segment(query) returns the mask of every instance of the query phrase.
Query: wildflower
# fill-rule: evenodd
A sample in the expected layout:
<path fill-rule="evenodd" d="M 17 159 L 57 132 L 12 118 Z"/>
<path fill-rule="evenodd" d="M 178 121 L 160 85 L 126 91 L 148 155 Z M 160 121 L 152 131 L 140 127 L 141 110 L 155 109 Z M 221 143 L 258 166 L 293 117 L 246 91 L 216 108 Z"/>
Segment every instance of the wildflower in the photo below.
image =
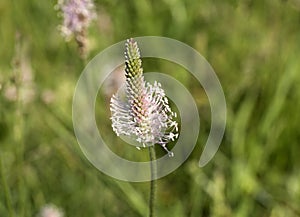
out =
<path fill-rule="evenodd" d="M 159 144 L 168 152 L 169 156 L 173 156 L 173 153 L 168 150 L 166 146 L 167 142 L 174 141 L 178 136 L 178 126 L 177 122 L 172 120 L 176 115 L 176 113 L 171 111 L 164 91 L 161 87 L 160 83 L 156 82 L 152 85 L 144 80 L 142 64 L 139 49 L 137 44 L 132 38 L 126 41 L 125 58 L 125 75 L 126 79 L 125 84 L 125 97 L 119 92 L 112 96 L 110 109 L 112 113 L 112 127 L 117 136 L 122 135 L 126 135 L 135 138 L 137 142 L 141 143 L 144 147 L 151 146 L 155 144 Z"/>
<path fill-rule="evenodd" d="M 96 18 L 95 6 L 92 0 L 58 0 L 58 4 L 56 5 L 56 9 L 60 9 L 62 13 L 61 14 L 63 18 L 63 23 L 60 27 L 62 34 L 66 40 L 70 40 L 73 35 L 77 43 L 82 52 L 84 51 L 86 44 L 86 33 L 87 29 L 92 21 Z"/>
<path fill-rule="evenodd" d="M 10 83 L 5 86 L 4 93 L 4 97 L 9 101 L 15 101 L 20 100 L 24 105 L 28 104 L 34 100 L 36 96 L 35 84 L 33 79 L 31 76 L 32 76 L 31 71 L 25 71 L 21 68 L 20 67 L 20 72 L 17 73 L 20 73 L 15 76 L 17 76 L 16 81 Z M 30 77 L 26 77 L 26 76 L 30 76 Z M 26 74 L 29 73 L 31 74 Z"/>
<path fill-rule="evenodd" d="M 16 39 L 16 53 L 13 59 L 12 64 L 13 67 L 12 76 L 10 76 L 10 82 L 5 83 L 3 90 L 4 97 L 9 101 L 16 101 L 18 100 L 25 105 L 31 102 L 35 99 L 36 95 L 36 86 L 34 81 L 34 77 L 30 60 L 27 55 L 26 47 L 21 46 L 19 35 Z"/>
<path fill-rule="evenodd" d="M 63 211 L 56 206 L 52 204 L 48 204 L 44 206 L 40 211 L 38 215 L 38 217 L 63 217 L 64 215 Z"/>

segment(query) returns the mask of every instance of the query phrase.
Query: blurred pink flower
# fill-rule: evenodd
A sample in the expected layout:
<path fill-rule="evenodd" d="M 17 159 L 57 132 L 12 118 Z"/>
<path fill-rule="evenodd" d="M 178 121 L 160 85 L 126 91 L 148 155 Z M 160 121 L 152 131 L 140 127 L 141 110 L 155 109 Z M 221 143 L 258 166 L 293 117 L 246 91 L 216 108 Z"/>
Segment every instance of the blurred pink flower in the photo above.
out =
<path fill-rule="evenodd" d="M 43 206 L 38 215 L 38 217 L 63 217 L 64 215 L 63 211 L 56 206 L 52 204 L 48 204 L 44 206 Z"/>
<path fill-rule="evenodd" d="M 15 61 L 18 63 L 13 65 L 13 69 L 15 72 L 11 79 L 14 82 L 8 83 L 6 84 L 3 89 L 4 93 L 4 96 L 7 100 L 12 101 L 20 100 L 23 104 L 27 104 L 31 102 L 35 99 L 36 95 L 36 91 L 33 73 L 32 71 L 32 67 L 30 61 L 26 55 L 26 53 L 20 53 L 18 57 L 15 57 L 19 60 Z"/>
<path fill-rule="evenodd" d="M 63 23 L 60 27 L 62 33 L 66 40 L 69 40 L 73 34 L 76 38 L 78 37 L 87 29 L 93 19 L 94 20 L 96 17 L 95 7 L 92 0 L 59 0 L 57 5 L 56 8 L 60 9 L 62 13 L 61 14 L 63 18 Z"/>

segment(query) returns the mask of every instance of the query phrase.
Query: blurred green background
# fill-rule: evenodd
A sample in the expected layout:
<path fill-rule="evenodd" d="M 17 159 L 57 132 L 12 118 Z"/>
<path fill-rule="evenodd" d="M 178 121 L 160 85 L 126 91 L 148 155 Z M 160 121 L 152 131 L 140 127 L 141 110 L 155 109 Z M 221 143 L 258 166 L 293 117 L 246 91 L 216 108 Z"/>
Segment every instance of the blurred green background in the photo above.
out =
<path fill-rule="evenodd" d="M 210 63 L 216 72 L 224 89 L 228 110 L 226 132 L 220 149 L 212 161 L 203 168 L 198 168 L 198 161 L 209 132 L 210 124 L 210 109 L 205 93 L 192 76 L 176 66 L 145 59 L 145 71 L 157 70 L 167 71 L 182 82 L 192 93 L 197 103 L 201 119 L 201 128 L 197 145 L 192 154 L 182 166 L 171 174 L 159 180 L 156 205 L 157 216 L 190 217 L 211 216 L 215 217 L 236 216 L 244 217 L 249 216 L 300 216 L 300 135 L 299 131 L 300 113 L 300 0 L 294 0 L 227 0 L 188 0 L 138 0 L 134 1 L 108 0 L 97 0 L 95 4 L 98 17 L 89 27 L 87 61 L 103 49 L 126 38 L 149 35 L 165 36 L 182 41 L 198 50 Z M 66 43 L 57 28 L 62 21 L 54 7 L 57 1 L 23 0 L 1 0 L 0 5 L 0 201 L 0 216 L 36 216 L 45 204 L 55 204 L 69 217 L 93 216 L 97 217 L 124 216 L 138 217 L 147 215 L 147 203 L 150 183 L 129 183 L 116 180 L 100 172 L 90 164 L 81 151 L 74 135 L 71 116 L 73 92 L 78 78 L 86 63 L 80 58 L 75 40 Z M 114 152 L 124 153 L 125 145 L 115 135 L 110 127 L 108 98 L 99 94 L 99 103 L 104 102 L 97 110 L 98 125 L 105 130 L 106 138 Z M 131 147 L 128 157 L 140 154 Z"/>

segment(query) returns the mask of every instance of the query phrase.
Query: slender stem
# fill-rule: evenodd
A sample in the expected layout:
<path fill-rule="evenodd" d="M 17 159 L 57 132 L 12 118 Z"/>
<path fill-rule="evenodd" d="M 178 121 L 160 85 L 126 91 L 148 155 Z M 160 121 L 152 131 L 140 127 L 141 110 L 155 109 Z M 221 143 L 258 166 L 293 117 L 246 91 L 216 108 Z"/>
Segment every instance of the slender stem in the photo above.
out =
<path fill-rule="evenodd" d="M 24 182 L 23 170 L 24 160 L 24 151 L 25 147 L 24 138 L 24 123 L 23 100 L 21 94 L 23 84 L 24 86 L 23 79 L 23 72 L 21 67 L 22 57 L 22 52 L 23 52 L 21 40 L 20 35 L 16 35 L 15 55 L 13 63 L 13 70 L 14 84 L 16 88 L 16 98 L 15 117 L 13 130 L 15 146 L 17 147 L 15 150 L 15 154 L 17 162 L 18 176 L 18 183 L 16 187 L 18 192 L 19 197 L 17 205 L 20 204 L 19 212 L 18 216 L 25 216 L 26 204 L 26 190 Z"/>
<path fill-rule="evenodd" d="M 149 217 L 154 217 L 154 205 L 156 193 L 156 182 L 157 172 L 156 157 L 155 149 L 154 145 L 150 146 L 149 147 L 149 154 L 150 162 L 151 178 L 150 187 L 149 204 Z"/>

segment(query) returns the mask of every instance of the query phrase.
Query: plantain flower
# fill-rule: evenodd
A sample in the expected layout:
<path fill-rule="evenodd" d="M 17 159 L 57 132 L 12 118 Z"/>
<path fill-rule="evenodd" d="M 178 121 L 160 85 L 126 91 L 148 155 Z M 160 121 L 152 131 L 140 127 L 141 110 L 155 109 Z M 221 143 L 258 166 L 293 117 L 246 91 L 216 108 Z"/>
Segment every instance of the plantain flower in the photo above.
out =
<path fill-rule="evenodd" d="M 176 117 L 176 113 L 172 111 L 169 106 L 168 100 L 160 83 L 156 82 L 152 85 L 144 80 L 142 64 L 140 57 L 140 52 L 137 44 L 133 39 L 129 39 L 126 41 L 125 58 L 125 75 L 126 79 L 125 84 L 125 94 L 122 94 L 120 91 L 113 95 L 111 99 L 110 109 L 112 114 L 111 118 L 113 131 L 118 135 L 116 136 L 125 135 L 134 138 L 145 147 L 151 146 L 155 144 L 161 145 L 167 152 L 169 156 L 173 156 L 173 153 L 168 150 L 166 146 L 168 142 L 173 141 L 178 138 L 178 123 L 172 119 Z"/>
<path fill-rule="evenodd" d="M 60 15 L 61 15 L 63 19 L 63 23 L 60 27 L 61 32 L 67 41 L 71 39 L 72 36 L 74 36 L 83 56 L 85 54 L 86 44 L 87 38 L 86 40 L 87 29 L 92 21 L 96 18 L 95 6 L 94 5 L 93 0 L 58 0 L 58 3 L 55 8 L 61 11 Z"/>
<path fill-rule="evenodd" d="M 90 25 L 91 21 L 95 19 L 96 15 L 93 1 L 91 0 L 59 0 L 57 6 L 62 12 L 63 20 L 63 24 L 61 28 L 62 33 L 67 39 L 71 37 L 72 34 L 76 35 L 83 31 Z"/>

